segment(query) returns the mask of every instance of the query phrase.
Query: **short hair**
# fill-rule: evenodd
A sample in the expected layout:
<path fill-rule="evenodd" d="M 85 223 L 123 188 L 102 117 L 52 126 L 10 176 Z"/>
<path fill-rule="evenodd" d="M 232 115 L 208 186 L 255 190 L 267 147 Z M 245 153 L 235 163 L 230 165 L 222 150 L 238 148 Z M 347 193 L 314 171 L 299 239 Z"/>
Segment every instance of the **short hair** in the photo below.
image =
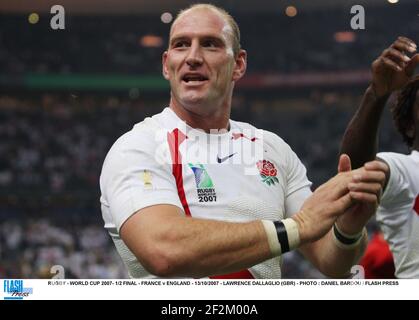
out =
<path fill-rule="evenodd" d="M 393 119 L 396 127 L 399 132 L 402 136 L 405 143 L 411 148 L 413 144 L 414 138 L 408 136 L 407 132 L 414 122 L 413 115 L 414 105 L 416 100 L 416 96 L 419 88 L 419 76 L 416 76 L 405 85 L 402 89 L 398 96 L 397 101 L 392 110 Z"/>
<path fill-rule="evenodd" d="M 232 46 L 233 52 L 236 58 L 241 48 L 240 39 L 240 30 L 238 25 L 234 18 L 224 9 L 211 4 L 197 3 L 199 4 L 194 4 L 185 9 L 182 9 L 177 15 L 174 21 L 173 21 L 170 33 L 171 34 L 173 26 L 178 19 L 185 13 L 193 9 L 207 9 L 215 11 L 221 15 L 226 21 L 232 30 L 231 38 L 232 42 Z"/>

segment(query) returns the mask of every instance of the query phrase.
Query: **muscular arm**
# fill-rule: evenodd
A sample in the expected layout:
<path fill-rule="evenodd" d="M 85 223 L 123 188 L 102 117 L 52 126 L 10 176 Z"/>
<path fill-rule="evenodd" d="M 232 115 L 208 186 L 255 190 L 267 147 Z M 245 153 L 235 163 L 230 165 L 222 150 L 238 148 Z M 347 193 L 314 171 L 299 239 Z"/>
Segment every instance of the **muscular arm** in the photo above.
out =
<path fill-rule="evenodd" d="M 154 205 L 140 210 L 132 215 L 122 226 L 120 230 L 121 237 L 140 262 L 149 272 L 162 277 L 200 277 L 217 274 L 223 274 L 249 267 L 273 257 L 266 232 L 261 221 L 256 221 L 245 223 L 233 223 L 191 218 L 187 218 L 178 207 L 171 205 Z M 365 179 L 360 184 L 366 197 L 370 196 L 370 201 L 376 202 L 378 197 L 377 190 L 373 190 L 375 185 L 380 183 L 384 180 L 382 170 L 377 166 L 377 170 L 367 170 L 363 168 L 339 174 L 320 187 L 305 201 L 302 210 L 292 217 L 297 222 L 300 241 L 301 245 L 317 241 L 322 238 L 328 233 L 337 217 L 343 214 L 353 204 L 353 198 L 348 189 L 348 185 L 357 175 L 364 175 Z M 330 263 L 330 273 L 336 263 L 335 275 L 340 275 L 350 267 L 353 259 L 350 255 L 342 261 L 345 265 L 340 266 L 339 256 Z M 311 252 L 314 261 L 320 261 L 319 267 L 324 271 L 323 266 L 327 257 L 323 250 L 331 248 L 318 246 Z M 325 242 L 331 241 L 326 238 Z"/>
<path fill-rule="evenodd" d="M 189 218 L 184 217 L 177 207 L 169 205 L 158 205 L 141 210 L 142 212 L 132 216 L 121 228 L 121 235 L 127 245 L 132 249 L 139 260 L 150 272 L 162 277 L 174 277 L 178 276 L 199 277 L 217 274 L 225 274 L 255 265 L 272 257 L 264 229 L 260 221 L 255 221 L 247 223 L 231 223 L 209 220 Z M 321 272 L 330 277 L 345 277 L 353 265 L 357 263 L 365 248 L 366 239 L 358 246 L 351 250 L 343 250 L 336 246 L 331 230 L 322 237 L 317 241 L 303 245 L 299 249 Z"/>
<path fill-rule="evenodd" d="M 363 97 L 361 104 L 346 129 L 342 141 L 340 153 L 349 155 L 351 159 L 354 168 L 358 168 L 364 165 L 365 163 L 374 159 L 377 152 L 378 140 L 377 134 L 382 113 L 389 96 L 388 94 L 381 97 L 377 97 L 371 85 L 366 91 Z"/>
<path fill-rule="evenodd" d="M 261 222 L 257 221 L 246 223 L 232 223 L 209 220 L 190 218 L 185 217 L 178 207 L 170 205 L 156 205 L 141 210 L 129 218 L 123 225 L 120 232 L 123 240 L 148 271 L 160 277 L 200 277 L 217 274 L 225 274 L 255 265 L 272 257 L 265 232 Z"/>

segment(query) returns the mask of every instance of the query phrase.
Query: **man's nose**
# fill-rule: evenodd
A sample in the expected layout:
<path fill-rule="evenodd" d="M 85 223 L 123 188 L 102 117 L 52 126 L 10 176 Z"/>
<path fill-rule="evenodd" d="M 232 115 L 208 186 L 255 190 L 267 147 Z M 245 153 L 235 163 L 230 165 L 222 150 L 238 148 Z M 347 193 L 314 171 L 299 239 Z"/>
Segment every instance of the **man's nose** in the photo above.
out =
<path fill-rule="evenodd" d="M 186 63 L 191 67 L 195 67 L 201 65 L 203 62 L 203 60 L 201 48 L 199 44 L 195 42 L 194 41 L 191 46 L 186 59 Z"/>

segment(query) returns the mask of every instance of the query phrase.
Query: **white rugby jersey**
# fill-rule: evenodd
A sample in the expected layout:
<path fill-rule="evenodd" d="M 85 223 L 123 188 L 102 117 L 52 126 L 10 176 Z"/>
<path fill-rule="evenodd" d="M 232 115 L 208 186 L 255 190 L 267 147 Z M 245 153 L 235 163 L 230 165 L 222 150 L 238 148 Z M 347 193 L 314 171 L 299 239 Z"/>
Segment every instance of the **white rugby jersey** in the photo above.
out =
<path fill-rule="evenodd" d="M 396 271 L 396 277 L 401 278 L 419 278 L 419 152 L 413 151 L 410 155 L 406 155 L 397 153 L 380 153 L 376 156 L 384 161 L 390 166 L 390 173 L 389 180 L 381 201 L 377 214 L 377 219 L 393 254 Z"/>
<path fill-rule="evenodd" d="M 131 277 L 155 277 L 145 270 L 120 238 L 119 231 L 123 223 L 135 212 L 148 206 L 160 204 L 172 204 L 182 209 L 186 216 L 233 222 L 244 222 L 263 219 L 270 220 L 279 220 L 289 217 L 300 209 L 304 200 L 310 195 L 310 183 L 306 175 L 306 169 L 291 148 L 280 138 L 271 132 L 259 130 L 248 124 L 230 120 L 230 130 L 224 132 L 208 133 L 188 127 L 169 107 L 164 111 L 135 125 L 133 129 L 119 138 L 111 148 L 104 162 L 100 179 L 102 213 L 106 228 L 110 234 L 120 255 L 127 266 Z M 241 278 L 281 278 L 281 258 L 277 257 L 226 277 Z"/>

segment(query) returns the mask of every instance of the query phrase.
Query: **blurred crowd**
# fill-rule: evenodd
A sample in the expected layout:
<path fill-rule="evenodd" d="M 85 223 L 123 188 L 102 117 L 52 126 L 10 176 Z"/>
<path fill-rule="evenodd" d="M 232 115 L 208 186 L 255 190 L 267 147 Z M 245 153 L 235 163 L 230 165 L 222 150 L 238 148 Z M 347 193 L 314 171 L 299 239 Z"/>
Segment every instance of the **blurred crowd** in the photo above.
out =
<path fill-rule="evenodd" d="M 66 30 L 56 32 L 49 27 L 49 15 L 42 16 L 38 24 L 30 25 L 24 16 L 0 16 L 0 69 L 3 74 L 16 75 L 26 73 L 98 73 L 161 74 L 161 54 L 166 47 L 170 25 L 161 22 L 160 15 L 88 16 L 74 16 L 67 12 L 66 19 Z M 418 22 L 411 15 L 417 9 L 413 3 L 411 8 L 407 5 L 391 7 L 387 6 L 366 8 L 366 32 L 360 31 L 336 40 L 336 32 L 351 31 L 350 24 L 351 17 L 350 8 L 345 6 L 337 8 L 307 12 L 302 11 L 294 18 L 287 17 L 281 11 L 262 14 L 237 14 L 231 10 L 241 27 L 242 45 L 249 53 L 249 72 L 274 72 L 287 73 L 305 71 L 358 69 L 365 68 L 398 34 L 414 38 L 419 30 Z M 148 34 L 159 38 L 151 46 L 144 46 L 140 39 Z M 388 21 L 392 22 L 389 29 Z"/>
<path fill-rule="evenodd" d="M 22 221 L 9 220 L 0 224 L 0 278 L 50 278 L 57 276 L 64 278 L 126 278 L 127 274 L 118 255 L 112 246 L 111 241 L 101 226 L 97 225 L 54 224 L 46 219 Z M 56 272 L 64 272 L 59 274 Z"/>

